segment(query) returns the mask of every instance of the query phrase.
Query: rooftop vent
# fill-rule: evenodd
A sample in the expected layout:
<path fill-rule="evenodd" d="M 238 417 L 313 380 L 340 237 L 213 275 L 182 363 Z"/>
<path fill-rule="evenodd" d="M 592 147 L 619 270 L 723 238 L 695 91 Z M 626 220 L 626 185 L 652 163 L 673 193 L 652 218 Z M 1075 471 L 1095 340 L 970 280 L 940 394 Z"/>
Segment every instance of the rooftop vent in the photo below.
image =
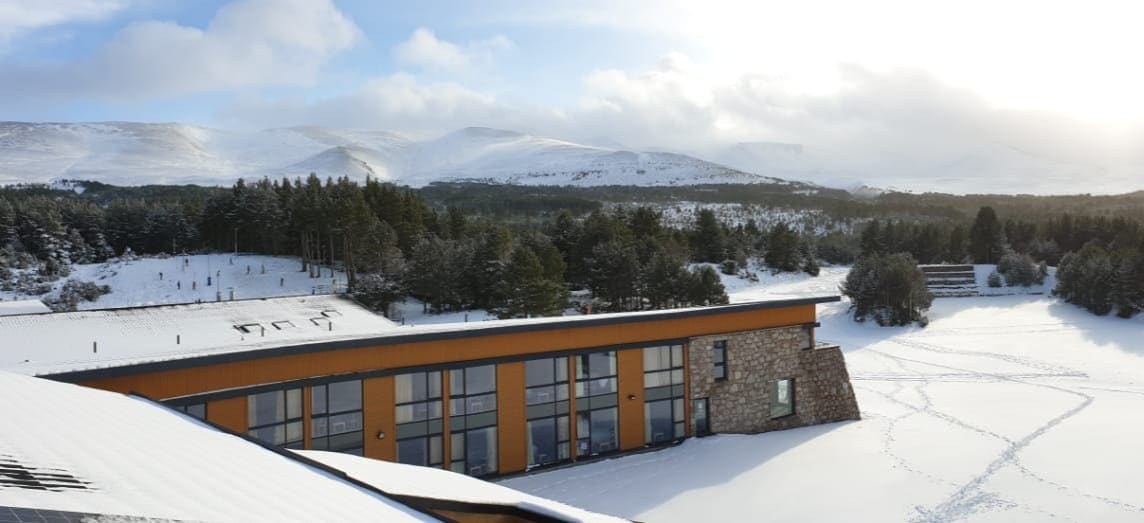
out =
<path fill-rule="evenodd" d="M 321 315 L 328 318 L 337 317 L 341 317 L 342 313 L 334 309 L 326 309 L 321 311 Z"/>
<path fill-rule="evenodd" d="M 282 320 L 280 321 L 276 321 L 272 322 L 272 325 L 275 329 L 282 330 L 294 328 L 297 327 L 289 320 Z"/>
<path fill-rule="evenodd" d="M 250 323 L 246 324 L 242 324 L 233 326 L 241 332 L 249 334 L 256 333 L 260 334 L 264 332 L 264 328 L 258 323 Z"/>

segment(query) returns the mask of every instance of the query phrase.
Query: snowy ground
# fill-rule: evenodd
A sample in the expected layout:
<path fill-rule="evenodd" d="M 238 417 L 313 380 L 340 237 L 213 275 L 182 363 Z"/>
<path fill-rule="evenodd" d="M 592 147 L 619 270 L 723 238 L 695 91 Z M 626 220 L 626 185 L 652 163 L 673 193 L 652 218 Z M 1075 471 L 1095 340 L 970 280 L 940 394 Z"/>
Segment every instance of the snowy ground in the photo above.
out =
<path fill-rule="evenodd" d="M 1137 482 L 1144 465 L 1144 417 L 1144 349 L 1139 340 L 1144 320 L 1098 317 L 1045 295 L 935 299 L 928 328 L 881 328 L 853 323 L 846 315 L 847 303 L 821 305 L 818 339 L 842 344 L 864 420 L 749 436 L 720 436 L 689 440 L 675 448 L 507 480 L 507 486 L 588 509 L 649 522 L 696 521 L 962 521 L 1139 521 L 1144 519 L 1144 491 Z M 827 268 L 818 279 L 791 275 L 731 290 L 732 300 L 822 292 L 837 284 L 846 271 Z"/>
<path fill-rule="evenodd" d="M 212 254 L 156 258 L 115 259 L 106 263 L 74 265 L 71 275 L 53 283 L 53 294 L 69 279 L 88 281 L 111 287 L 112 292 L 93 302 L 80 301 L 78 308 L 83 310 L 205 301 L 229 300 L 233 288 L 235 299 L 244 299 L 330 293 L 333 286 L 344 291 L 345 275 L 337 270 L 331 277 L 329 269 L 323 269 L 322 278 L 310 278 L 306 272 L 300 272 L 301 265 L 298 258 L 255 255 Z M 0 291 L 0 301 L 29 298 L 29 296 Z M 207 286 L 207 276 L 211 277 L 211 285 Z"/>

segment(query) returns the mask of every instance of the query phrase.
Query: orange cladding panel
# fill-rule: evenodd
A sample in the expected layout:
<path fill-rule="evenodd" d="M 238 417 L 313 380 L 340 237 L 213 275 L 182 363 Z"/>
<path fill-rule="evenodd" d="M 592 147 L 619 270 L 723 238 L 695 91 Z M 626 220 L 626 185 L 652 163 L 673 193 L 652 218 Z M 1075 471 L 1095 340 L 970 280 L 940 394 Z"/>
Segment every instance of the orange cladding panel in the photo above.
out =
<path fill-rule="evenodd" d="M 392 461 L 396 461 L 395 386 L 394 380 L 391 376 L 363 380 L 362 386 L 363 400 L 363 416 L 364 456 L 371 458 Z M 383 433 L 384 437 L 378 439 L 378 433 Z"/>
<path fill-rule="evenodd" d="M 611 346 L 761 329 L 765 328 L 810 323 L 815 320 L 815 306 L 811 304 L 762 310 L 732 312 L 702 316 L 578 327 L 570 326 L 536 331 L 482 335 L 479 324 L 463 339 L 422 341 L 264 357 L 255 359 L 83 381 L 84 385 L 121 392 L 134 391 L 155 399 L 161 399 L 275 382 L 372 370 L 410 367 L 534 354 L 563 350 Z"/>
<path fill-rule="evenodd" d="M 247 397 L 237 397 L 222 400 L 212 401 L 207 405 L 207 417 L 208 421 L 224 427 L 232 431 L 242 433 L 246 433 L 248 429 L 247 408 Z"/>
<path fill-rule="evenodd" d="M 527 467 L 525 396 L 525 366 L 523 362 L 515 362 L 497 365 L 497 391 L 498 441 L 499 469 L 501 473 L 508 473 L 522 471 Z"/>
<path fill-rule="evenodd" d="M 643 349 L 630 349 L 617 352 L 618 377 L 618 412 L 621 450 L 629 450 L 642 447 L 645 442 L 644 428 L 643 365 Z"/>

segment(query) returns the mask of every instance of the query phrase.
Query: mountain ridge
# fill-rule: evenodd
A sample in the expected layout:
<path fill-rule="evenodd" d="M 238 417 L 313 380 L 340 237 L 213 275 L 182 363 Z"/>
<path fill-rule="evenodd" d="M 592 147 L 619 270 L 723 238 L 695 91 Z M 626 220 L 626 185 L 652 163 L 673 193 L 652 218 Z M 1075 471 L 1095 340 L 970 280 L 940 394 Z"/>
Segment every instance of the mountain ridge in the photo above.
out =
<path fill-rule="evenodd" d="M 49 182 L 62 179 L 81 179 L 121 185 L 174 184 L 226 185 L 240 178 L 303 176 L 313 171 L 321 176 L 345 176 L 359 180 L 369 177 L 418 187 L 441 181 L 479 181 L 528 185 L 687 185 L 721 183 L 798 183 L 756 174 L 681 153 L 607 148 L 490 127 L 465 127 L 430 140 L 415 140 L 390 131 L 312 126 L 294 126 L 242 132 L 174 122 L 0 122 L 0 185 Z"/>

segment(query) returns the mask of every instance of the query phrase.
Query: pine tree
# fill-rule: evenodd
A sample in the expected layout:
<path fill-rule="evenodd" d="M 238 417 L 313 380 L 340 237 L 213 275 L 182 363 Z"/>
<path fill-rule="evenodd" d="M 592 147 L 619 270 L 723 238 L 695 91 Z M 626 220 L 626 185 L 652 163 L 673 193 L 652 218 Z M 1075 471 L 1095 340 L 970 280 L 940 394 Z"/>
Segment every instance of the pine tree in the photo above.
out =
<path fill-rule="evenodd" d="M 980 208 L 969 233 L 969 250 L 974 262 L 981 264 L 996 264 L 1005 250 L 1005 239 L 1003 229 L 998 221 L 996 213 L 991 207 L 986 206 Z"/>

